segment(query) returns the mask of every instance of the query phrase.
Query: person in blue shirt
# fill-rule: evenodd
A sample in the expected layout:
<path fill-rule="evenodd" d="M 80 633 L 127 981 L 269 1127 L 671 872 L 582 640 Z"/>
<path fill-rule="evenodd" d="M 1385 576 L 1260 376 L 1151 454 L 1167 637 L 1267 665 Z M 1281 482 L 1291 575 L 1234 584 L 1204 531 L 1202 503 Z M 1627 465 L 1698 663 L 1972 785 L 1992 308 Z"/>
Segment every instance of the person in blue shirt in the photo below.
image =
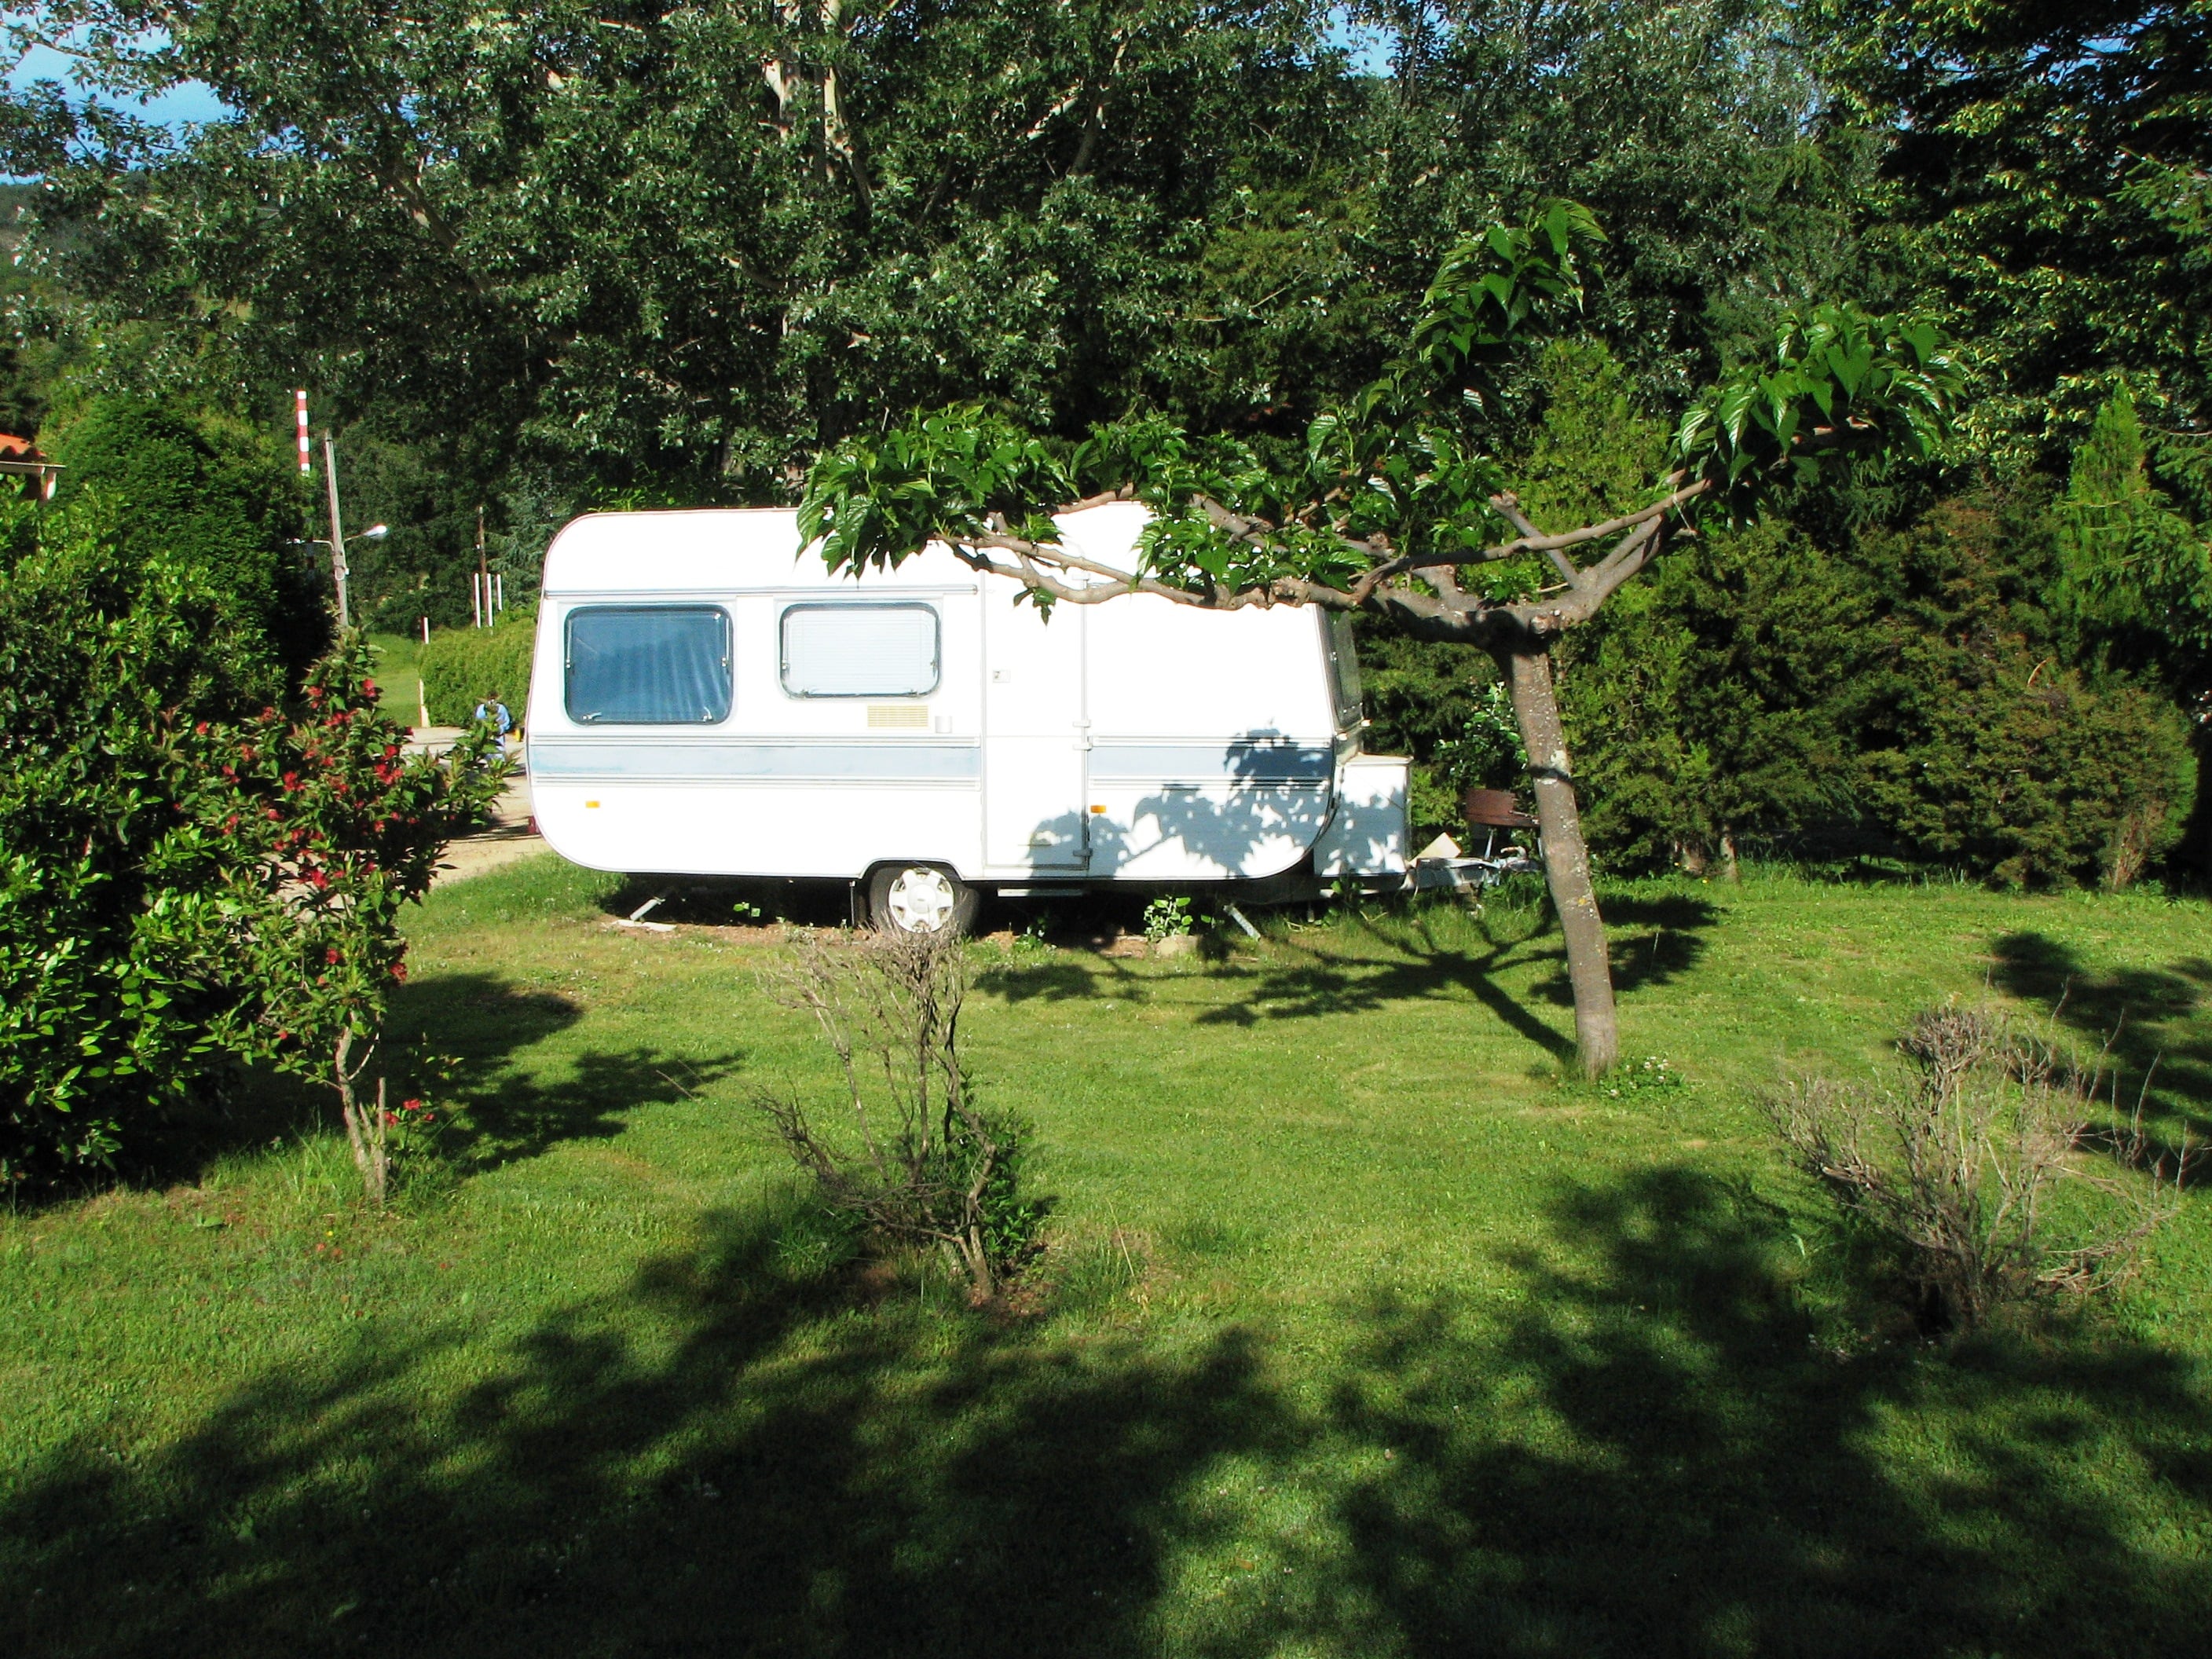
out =
<path fill-rule="evenodd" d="M 509 735 L 514 726 L 513 718 L 507 706 L 494 695 L 487 694 L 476 708 L 473 717 L 476 721 L 491 724 L 497 734 L 500 751 L 503 757 L 507 753 Z"/>

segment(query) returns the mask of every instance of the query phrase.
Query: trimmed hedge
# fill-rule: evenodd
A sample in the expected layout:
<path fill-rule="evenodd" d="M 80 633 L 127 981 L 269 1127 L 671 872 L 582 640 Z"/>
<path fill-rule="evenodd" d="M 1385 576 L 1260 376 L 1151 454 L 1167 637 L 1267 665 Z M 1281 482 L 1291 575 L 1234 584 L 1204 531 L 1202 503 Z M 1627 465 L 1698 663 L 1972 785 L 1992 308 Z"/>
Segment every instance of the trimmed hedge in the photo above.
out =
<path fill-rule="evenodd" d="M 431 722 L 443 726 L 465 726 L 486 695 L 505 702 L 519 726 L 524 718 L 529 689 L 535 628 L 535 609 L 508 611 L 490 629 L 461 629 L 434 631 L 418 660 Z"/>

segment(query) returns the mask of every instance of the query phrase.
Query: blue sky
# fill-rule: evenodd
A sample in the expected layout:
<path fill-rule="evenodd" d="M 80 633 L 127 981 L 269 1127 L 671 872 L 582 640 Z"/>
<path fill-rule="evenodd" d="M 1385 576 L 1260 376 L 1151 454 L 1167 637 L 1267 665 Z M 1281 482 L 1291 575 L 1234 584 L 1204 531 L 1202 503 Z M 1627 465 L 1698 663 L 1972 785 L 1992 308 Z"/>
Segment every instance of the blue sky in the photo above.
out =
<path fill-rule="evenodd" d="M 143 112 L 150 118 L 169 124 L 215 119 L 222 113 L 222 105 L 209 88 L 194 82 L 140 106 L 129 100 L 110 100 L 119 106 Z M 40 79 L 60 81 L 74 94 L 81 93 L 71 76 L 70 59 L 49 48 L 38 47 L 23 58 L 8 76 L 8 85 L 19 88 Z"/>
<path fill-rule="evenodd" d="M 200 82 L 190 82 L 136 107 L 149 118 L 168 125 L 216 119 L 224 110 L 211 89 Z M 1389 73 L 1389 40 L 1379 30 L 1352 23 L 1345 9 L 1339 9 L 1328 32 L 1332 43 L 1350 50 L 1355 68 L 1371 74 Z M 58 80 L 75 94 L 82 92 L 74 82 L 70 59 L 48 47 L 36 47 L 18 63 L 6 78 L 10 87 L 21 87 L 41 79 Z M 130 108 L 136 100 L 112 100 Z"/>

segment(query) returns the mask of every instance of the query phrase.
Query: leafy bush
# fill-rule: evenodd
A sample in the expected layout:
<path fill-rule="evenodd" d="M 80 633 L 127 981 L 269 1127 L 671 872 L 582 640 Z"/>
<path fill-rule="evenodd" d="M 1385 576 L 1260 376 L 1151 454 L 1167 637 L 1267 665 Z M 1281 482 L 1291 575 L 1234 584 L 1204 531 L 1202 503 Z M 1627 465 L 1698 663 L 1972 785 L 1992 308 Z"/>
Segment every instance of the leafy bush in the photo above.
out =
<path fill-rule="evenodd" d="M 2007 886 L 2133 882 L 2176 841 L 2191 786 L 2186 721 L 2133 676 L 2070 658 L 2067 618 L 2046 602 L 2055 571 L 2052 520 L 2039 499 L 1991 494 L 1942 502 L 1903 529 L 1862 534 L 1846 553 L 1830 550 L 1785 526 L 1719 532 L 1679 554 L 1562 648 L 1561 697 L 1595 842 L 1618 868 L 1703 867 L 1748 840 L 1785 842 L 1814 853 L 1878 853 L 1952 866 Z"/>
<path fill-rule="evenodd" d="M 435 631 L 421 655 L 421 672 L 429 716 L 434 724 L 457 726 L 467 724 L 479 703 L 489 695 L 507 703 L 519 724 L 524 717 L 532 673 L 535 611 L 512 610 L 502 614 L 494 628 Z"/>
<path fill-rule="evenodd" d="M 1036 1253 L 1048 1204 L 1025 1192 L 1021 1172 L 1030 1131 L 1019 1120 L 981 1108 L 963 1069 L 957 1039 L 967 978 L 963 947 L 954 933 L 887 930 L 857 935 L 804 935 L 794 966 L 772 977 L 770 988 L 780 1002 L 812 1015 L 842 1064 L 847 1133 L 827 1134 L 799 1097 L 763 1091 L 754 1100 L 829 1206 L 882 1243 L 940 1248 L 966 1279 L 974 1298 L 988 1300 Z"/>
<path fill-rule="evenodd" d="M 2154 1152 L 2136 1115 L 2122 1117 L 2103 1072 L 2069 1062 L 2046 1042 L 2015 1030 L 2000 1013 L 1949 1006 L 1921 1014 L 1898 1047 L 1913 1067 L 1901 1086 L 1855 1087 L 1820 1079 L 1799 1084 L 1765 1102 L 1770 1118 L 1790 1159 L 1821 1184 L 1841 1207 L 1897 1246 L 1930 1326 L 1971 1328 L 1999 1305 L 2061 1290 L 2083 1293 L 2114 1287 L 2130 1273 L 2138 1247 L 2174 1210 L 2186 1155 Z M 2063 1182 L 2087 1200 L 2060 1218 L 2051 1200 Z"/>
<path fill-rule="evenodd" d="M 98 497 L 106 503 L 108 530 L 126 556 L 160 556 L 198 574 L 220 595 L 243 644 L 259 640 L 294 682 L 331 643 L 327 552 L 316 547 L 295 548 L 309 504 L 271 447 L 252 433 L 208 416 L 193 416 L 167 404 L 116 394 L 97 397 L 52 440 L 56 459 L 64 464 L 62 501 Z"/>
<path fill-rule="evenodd" d="M 1148 941 L 1157 944 L 1168 938 L 1187 935 L 1192 932 L 1191 899 L 1184 896 L 1160 895 L 1148 903 L 1142 918 L 1144 935 Z"/>
<path fill-rule="evenodd" d="M 236 720 L 277 694 L 276 675 L 226 599 L 198 563 L 123 544 L 106 503 L 94 500 L 56 515 L 15 509 L 0 526 L 7 553 L 0 571 L 0 1183 L 54 1177 L 110 1162 L 129 1122 L 179 1101 L 219 1057 L 210 1031 L 229 993 L 205 974 L 200 944 L 213 922 L 208 894 L 222 853 L 175 805 L 195 763 L 188 747 L 195 720 Z"/>
<path fill-rule="evenodd" d="M 2051 617 L 2037 598 L 2051 581 L 2053 530 L 2041 503 L 1993 497 L 1945 503 L 1908 532 L 1868 544 L 1888 567 L 1887 618 L 1874 635 L 1853 721 L 1859 730 L 1861 808 L 1917 857 L 1959 865 L 2013 887 L 2094 880 L 2124 887 L 2176 839 L 2191 781 L 2186 720 L 2166 702 L 2123 676 L 2069 666 Z"/>
<path fill-rule="evenodd" d="M 2116 889 L 2131 884 L 2179 836 L 2190 789 L 2187 731 L 2182 719 L 2161 700 L 2126 684 L 2094 686 L 2079 673 L 2001 645 L 1979 656 L 1929 641 L 1911 654 L 1942 658 L 1904 702 L 1899 742 L 1867 756 L 1863 774 L 1864 803 L 1893 832 L 1923 857 L 1962 864 L 2005 885 L 2028 886 L 2097 879 Z"/>
<path fill-rule="evenodd" d="M 481 738 L 447 765 L 400 755 L 398 729 L 375 717 L 365 648 L 356 638 L 312 671 L 299 702 L 283 697 L 280 672 L 198 561 L 125 547 L 102 498 L 89 495 L 59 514 L 0 519 L 8 561 L 0 568 L 0 1183 L 58 1177 L 112 1163 L 131 1132 L 188 1096 L 230 1054 L 262 1058 L 326 1082 L 361 1059 L 400 966 L 398 908 L 426 886 L 439 845 L 479 817 L 496 774 L 472 765 Z M 348 1127 L 381 1131 L 356 1112 Z"/>
<path fill-rule="evenodd" d="M 2212 643 L 2212 541 L 2149 477 L 2144 436 L 2133 400 L 2124 392 L 2106 404 L 2074 457 L 2066 492 L 2055 508 L 2060 577 L 2057 597 L 2063 605 L 2107 635 L 2148 635 L 2168 651 L 2201 650 Z M 2202 470 L 2206 453 L 2201 446 L 2175 453 L 2179 470 Z"/>

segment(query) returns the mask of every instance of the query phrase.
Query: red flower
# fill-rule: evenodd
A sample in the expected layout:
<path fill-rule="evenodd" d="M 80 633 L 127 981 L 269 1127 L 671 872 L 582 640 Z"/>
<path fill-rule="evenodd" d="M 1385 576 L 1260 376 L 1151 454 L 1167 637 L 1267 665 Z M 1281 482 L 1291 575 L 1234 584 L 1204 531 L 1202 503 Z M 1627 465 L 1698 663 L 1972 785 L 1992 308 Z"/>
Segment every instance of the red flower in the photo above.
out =
<path fill-rule="evenodd" d="M 362 684 L 362 695 L 366 698 L 373 700 L 378 696 L 377 688 L 373 679 L 365 679 Z"/>
<path fill-rule="evenodd" d="M 407 971 L 404 961 L 394 963 L 391 970 L 392 979 L 397 982 L 404 982 L 407 977 Z"/>
<path fill-rule="evenodd" d="M 203 720 L 196 723 L 194 729 L 196 735 L 205 736 L 210 729 L 209 722 Z"/>
<path fill-rule="evenodd" d="M 410 1112 L 414 1112 L 422 1110 L 424 1103 L 421 1098 L 410 1098 L 401 1103 L 401 1110 Z"/>
<path fill-rule="evenodd" d="M 326 890 L 329 885 L 329 878 L 320 868 L 310 870 L 305 872 L 304 878 L 308 884 L 319 890 Z"/>
<path fill-rule="evenodd" d="M 283 786 L 287 791 L 298 789 L 300 781 L 299 774 L 295 771 L 287 771 L 283 775 L 282 781 Z"/>
<path fill-rule="evenodd" d="M 326 965 L 336 965 L 341 961 L 341 952 L 335 947 L 327 947 L 325 954 Z"/>

